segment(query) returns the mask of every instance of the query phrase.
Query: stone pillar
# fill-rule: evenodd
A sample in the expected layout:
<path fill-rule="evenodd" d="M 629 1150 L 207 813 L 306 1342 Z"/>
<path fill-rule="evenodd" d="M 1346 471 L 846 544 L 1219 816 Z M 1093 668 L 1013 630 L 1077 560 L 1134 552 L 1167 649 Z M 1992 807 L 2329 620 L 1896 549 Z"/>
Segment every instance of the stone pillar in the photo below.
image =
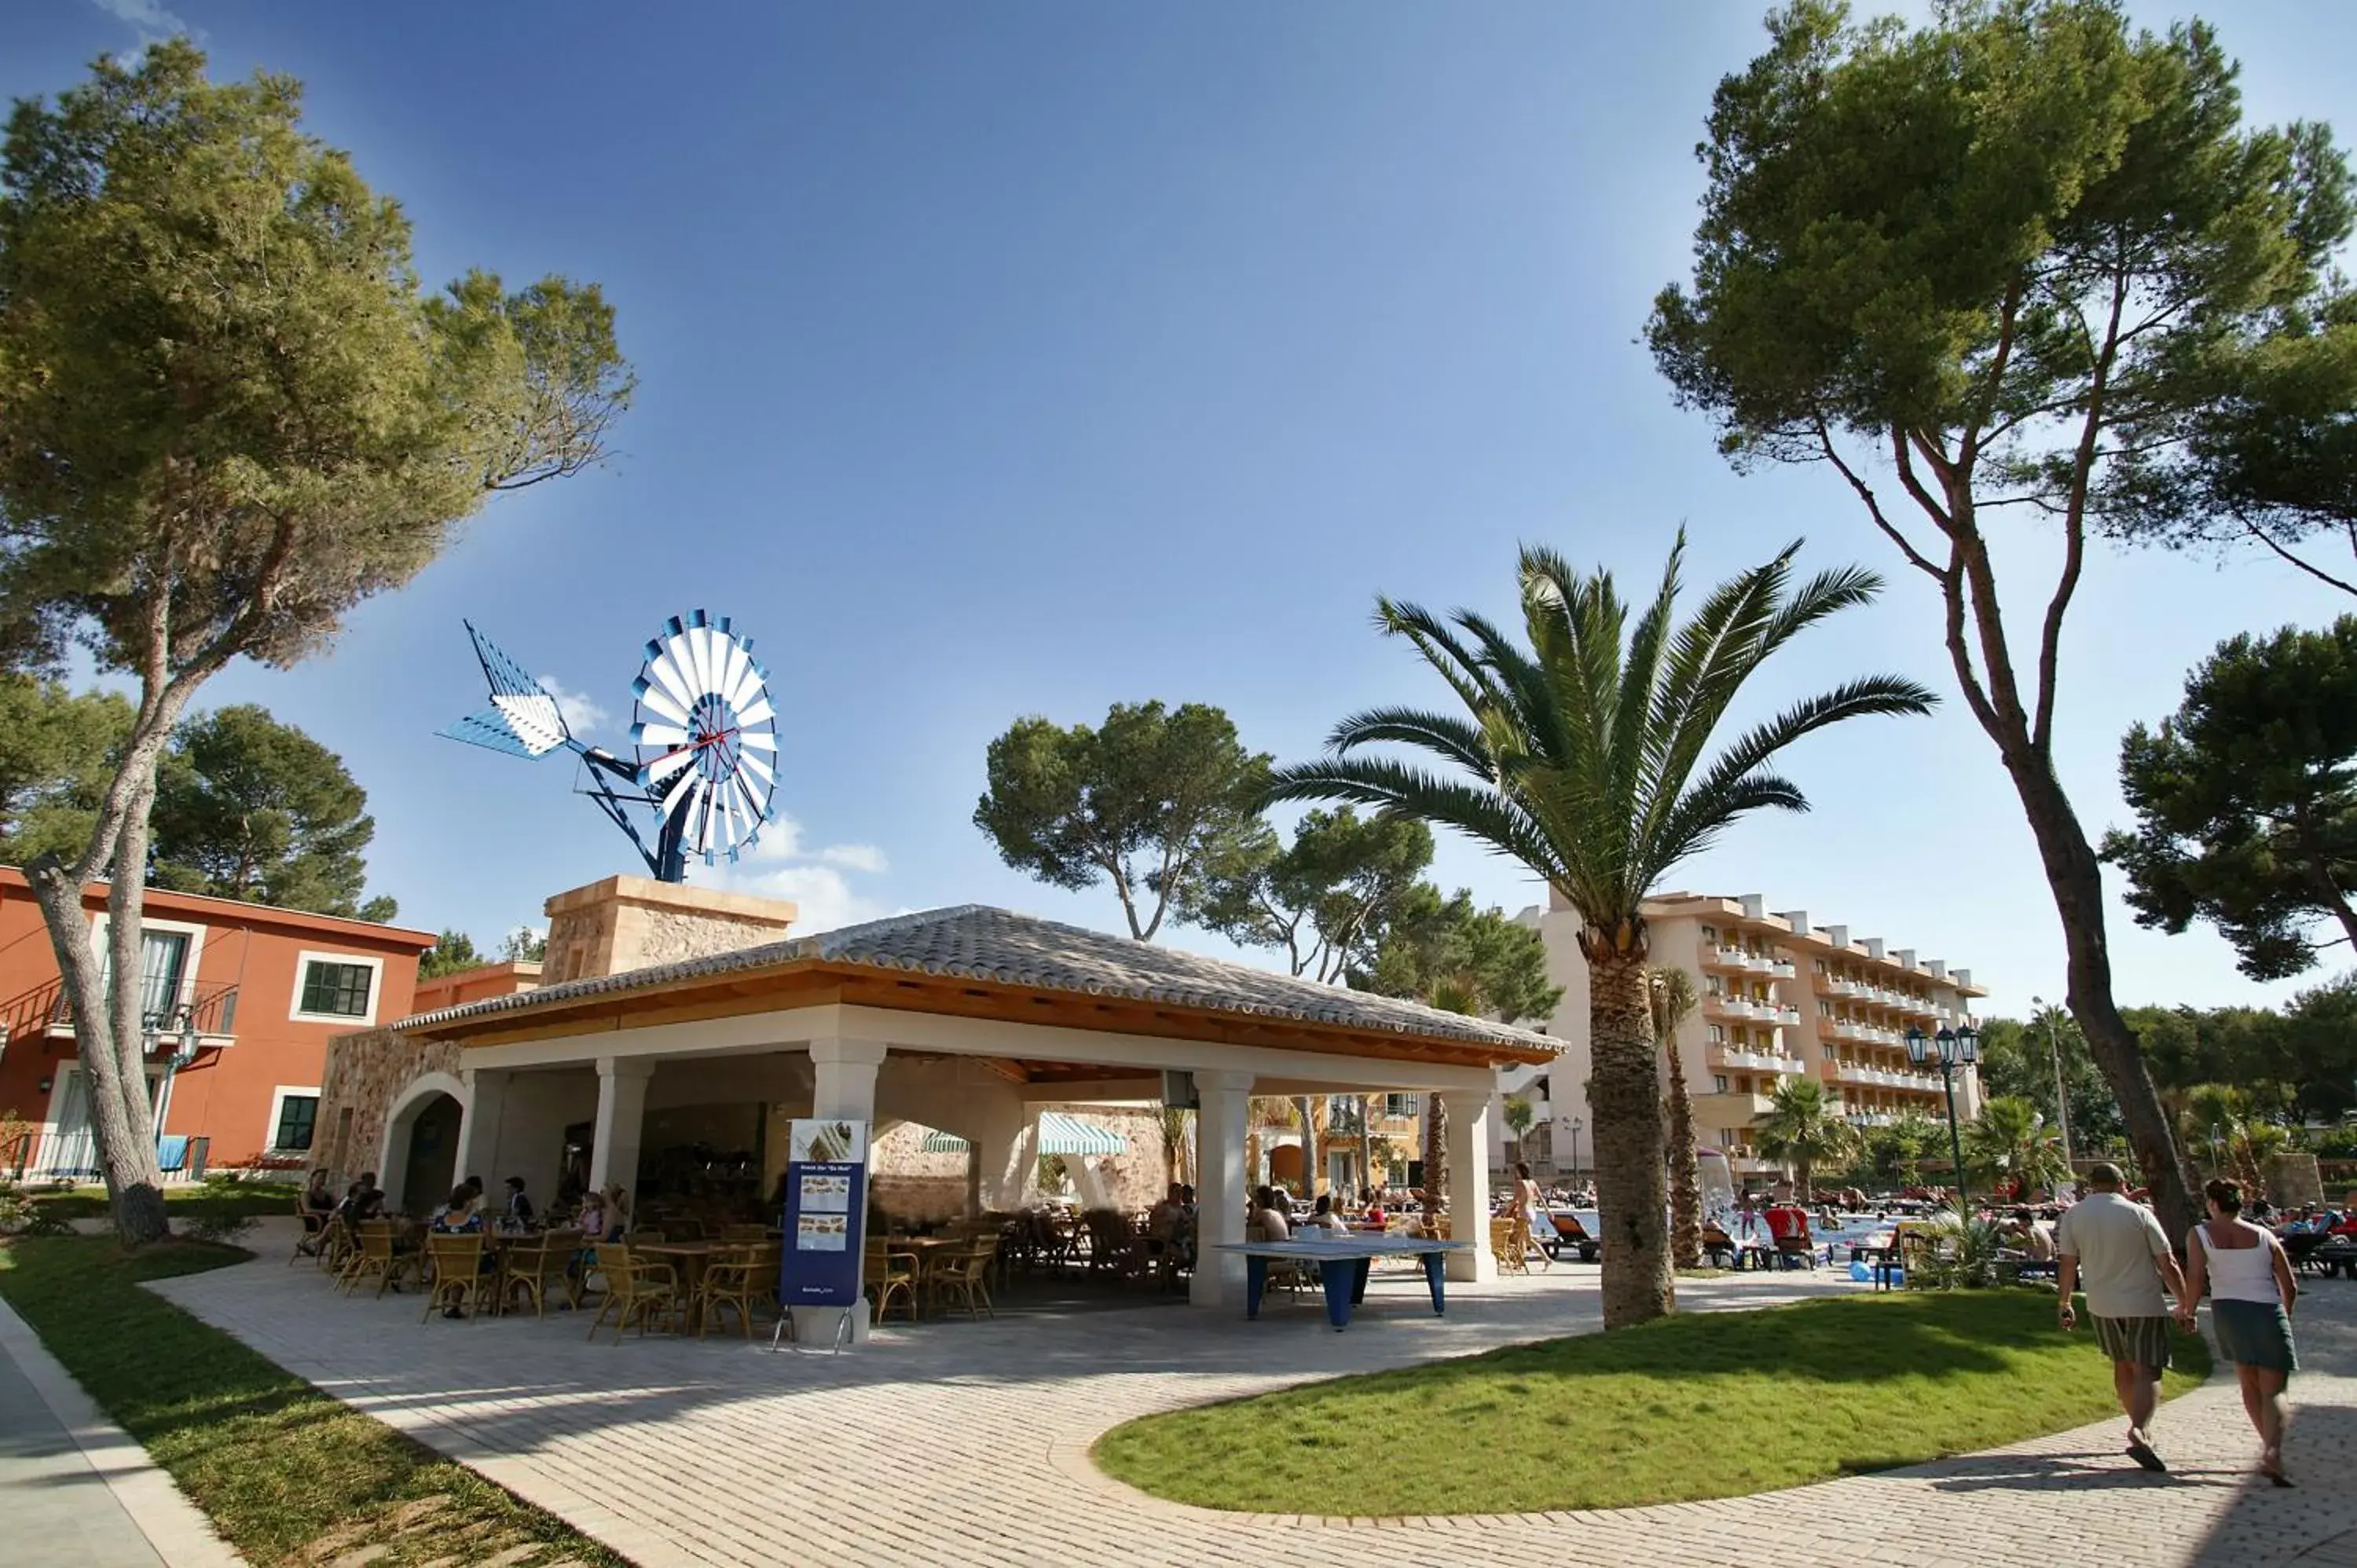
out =
<path fill-rule="evenodd" d="M 1452 1240 L 1472 1242 L 1470 1249 L 1447 1253 L 1446 1276 L 1452 1281 L 1480 1282 L 1495 1278 L 1495 1262 L 1489 1248 L 1490 1194 L 1488 1152 L 1491 1122 L 1495 1115 L 1493 1094 L 1459 1090 L 1446 1094 L 1448 1177 L 1446 1199 Z"/>
<path fill-rule="evenodd" d="M 881 1042 L 834 1037 L 813 1039 L 809 1048 L 814 1072 L 812 1116 L 866 1122 L 873 1138 L 877 1074 L 888 1052 Z M 823 1344 L 838 1332 L 841 1312 L 834 1307 L 791 1307 L 797 1337 L 803 1342 Z M 851 1343 L 866 1343 L 870 1334 L 869 1311 L 863 1305 L 853 1308 L 849 1319 Z"/>
<path fill-rule="evenodd" d="M 497 1169 L 500 1131 L 511 1072 L 468 1068 L 459 1074 L 468 1091 L 463 1099 L 455 1170 L 459 1180 L 479 1174 L 485 1180 L 487 1197 L 498 1195 L 502 1173 Z"/>
<path fill-rule="evenodd" d="M 636 1058 L 598 1058 L 596 1062 L 598 1084 L 589 1182 L 592 1187 L 601 1191 L 612 1182 L 631 1189 L 632 1219 L 636 1219 L 638 1197 L 636 1187 L 647 1087 L 653 1069 L 652 1061 Z"/>
<path fill-rule="evenodd" d="M 813 1117 L 833 1117 L 875 1122 L 877 1075 L 887 1055 L 887 1047 L 880 1042 L 831 1037 L 812 1040 L 809 1050 L 814 1071 Z"/>
<path fill-rule="evenodd" d="M 1197 1122 L 1199 1151 L 1197 1262 L 1190 1287 L 1190 1302 L 1198 1306 L 1235 1306 L 1243 1304 L 1246 1266 L 1241 1255 L 1212 1251 L 1216 1243 L 1244 1240 L 1246 1187 L 1244 1162 L 1248 1096 L 1254 1081 L 1252 1074 L 1234 1072 L 1199 1072 L 1193 1076 L 1200 1102 Z"/>
<path fill-rule="evenodd" d="M 968 1171 L 969 1208 L 975 1214 L 990 1210 L 1011 1212 L 1022 1208 L 1030 1176 L 1037 1165 L 1037 1115 L 1010 1085 L 1005 1093 L 976 1097 L 974 1111 L 962 1130 L 972 1146 Z"/>

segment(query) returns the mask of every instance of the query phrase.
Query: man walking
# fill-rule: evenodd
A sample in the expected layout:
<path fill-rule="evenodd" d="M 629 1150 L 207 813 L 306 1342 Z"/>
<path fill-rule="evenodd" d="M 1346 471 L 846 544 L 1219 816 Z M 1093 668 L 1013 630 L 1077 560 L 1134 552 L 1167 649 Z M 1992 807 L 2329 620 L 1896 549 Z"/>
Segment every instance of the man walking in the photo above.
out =
<path fill-rule="evenodd" d="M 2168 1468 L 2150 1443 L 2150 1428 L 2161 1378 L 2170 1363 L 2170 1317 L 2163 1289 L 2180 1301 L 2186 1296 L 2183 1274 L 2165 1232 L 2150 1210 L 2122 1195 L 2123 1173 L 2108 1162 L 2095 1165 L 2089 1175 L 2090 1194 L 2065 1211 L 2057 1228 L 2061 1326 L 2074 1328 L 2073 1287 L 2083 1289 L 2099 1346 L 2113 1361 L 2115 1393 L 2129 1422 L 2126 1453 L 2147 1470 L 2164 1471 Z"/>

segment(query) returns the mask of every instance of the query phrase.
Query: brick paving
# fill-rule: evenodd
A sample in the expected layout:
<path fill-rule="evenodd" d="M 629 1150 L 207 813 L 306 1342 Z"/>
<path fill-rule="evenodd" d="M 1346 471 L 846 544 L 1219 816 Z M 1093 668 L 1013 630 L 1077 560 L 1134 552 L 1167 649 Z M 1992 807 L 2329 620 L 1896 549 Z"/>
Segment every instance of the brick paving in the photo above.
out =
<path fill-rule="evenodd" d="M 1608 1512 L 1374 1520 L 1239 1515 L 1162 1503 L 1102 1477 L 1085 1458 L 1094 1437 L 1131 1416 L 1332 1375 L 1594 1328 L 1598 1316 L 1592 1268 L 1452 1290 L 1449 1318 L 1435 1321 L 1413 1275 L 1378 1283 L 1349 1334 L 1332 1335 L 1308 1298 L 1250 1324 L 1172 1305 L 890 1328 L 852 1354 L 777 1354 L 734 1340 L 586 1342 L 574 1316 L 420 1325 L 414 1297 L 339 1300 L 315 1273 L 285 1270 L 270 1246 L 260 1262 L 152 1287 L 331 1392 L 500 1482 L 649 1568 L 684 1564 L 1318 1564 L 1354 1552 L 1394 1563 L 1926 1564 L 1926 1568 L 2168 1568 L 2357 1567 L 2357 1281 L 2319 1281 L 2303 1302 L 2289 1464 L 2306 1484 L 2287 1493 L 2253 1481 L 2255 1445 L 2232 1384 L 2220 1379 L 2164 1408 L 2157 1431 L 2174 1474 L 2149 1477 L 2121 1458 L 2117 1420 L 1986 1454 L 1760 1497 Z M 1682 1294 L 1690 1309 L 1745 1306 L 1857 1288 L 1824 1273 L 1694 1282 Z"/>

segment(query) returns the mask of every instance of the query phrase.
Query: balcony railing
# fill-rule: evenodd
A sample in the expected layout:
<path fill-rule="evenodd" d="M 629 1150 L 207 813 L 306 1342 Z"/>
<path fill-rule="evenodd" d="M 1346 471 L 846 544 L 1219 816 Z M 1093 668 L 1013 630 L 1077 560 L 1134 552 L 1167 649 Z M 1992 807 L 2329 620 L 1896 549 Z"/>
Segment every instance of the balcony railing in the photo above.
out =
<path fill-rule="evenodd" d="M 1724 1047 L 1714 1047 L 1712 1066 L 1783 1074 L 1802 1072 L 1803 1065 L 1795 1058 Z"/>
<path fill-rule="evenodd" d="M 233 982 L 194 990 L 160 976 L 144 985 L 142 1031 L 159 1037 L 178 1036 L 193 1025 L 197 1034 L 217 1043 L 233 1037 L 239 986 Z M 5 1022 L 12 1037 L 33 1033 L 72 1034 L 74 1023 L 71 999 L 59 977 L 0 1004 L 0 1022 Z"/>
<path fill-rule="evenodd" d="M 1787 979 L 1796 978 L 1797 974 L 1796 965 L 1791 961 L 1776 960 L 1771 961 L 1769 972 L 1777 978 Z"/>

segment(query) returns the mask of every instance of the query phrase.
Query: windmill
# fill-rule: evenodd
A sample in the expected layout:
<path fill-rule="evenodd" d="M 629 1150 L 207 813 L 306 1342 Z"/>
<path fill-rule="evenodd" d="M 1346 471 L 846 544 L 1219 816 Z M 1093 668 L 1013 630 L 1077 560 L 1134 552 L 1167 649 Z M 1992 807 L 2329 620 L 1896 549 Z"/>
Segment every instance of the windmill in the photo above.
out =
<path fill-rule="evenodd" d="M 492 706 L 438 730 L 446 737 L 531 759 L 568 749 L 579 758 L 587 778 L 584 791 L 629 838 L 658 880 L 683 883 L 691 855 L 710 865 L 735 861 L 752 845 L 771 813 L 778 746 L 765 667 L 752 658 L 752 639 L 737 637 L 727 618 L 711 618 L 701 609 L 685 618 L 672 617 L 644 649 L 641 670 L 633 683 L 632 757 L 626 759 L 573 736 L 555 694 L 468 622 L 465 623 L 490 688 Z M 651 847 L 638 819 L 651 814 Z"/>

